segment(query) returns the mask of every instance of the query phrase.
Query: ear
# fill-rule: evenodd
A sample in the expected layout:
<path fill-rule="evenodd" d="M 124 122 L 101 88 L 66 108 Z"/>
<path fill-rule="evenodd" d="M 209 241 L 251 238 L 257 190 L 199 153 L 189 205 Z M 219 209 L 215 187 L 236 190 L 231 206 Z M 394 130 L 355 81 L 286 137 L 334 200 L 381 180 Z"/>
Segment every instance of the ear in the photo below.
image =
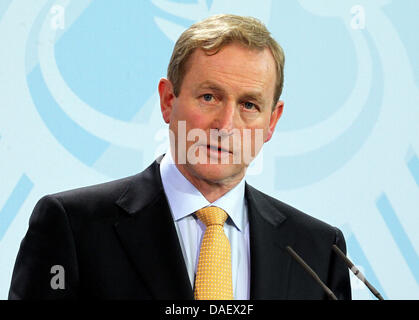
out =
<path fill-rule="evenodd" d="M 162 115 L 165 122 L 165 123 L 169 123 L 170 121 L 171 114 L 172 110 L 173 102 L 175 96 L 173 92 L 173 86 L 171 82 L 167 79 L 165 78 L 161 78 L 158 85 L 158 89 L 160 97 L 160 103 Z"/>
<path fill-rule="evenodd" d="M 276 105 L 270 116 L 270 121 L 269 125 L 268 134 L 265 140 L 265 142 L 267 142 L 271 139 L 275 129 L 277 123 L 282 114 L 284 106 L 284 102 L 280 100 L 279 100 Z"/>

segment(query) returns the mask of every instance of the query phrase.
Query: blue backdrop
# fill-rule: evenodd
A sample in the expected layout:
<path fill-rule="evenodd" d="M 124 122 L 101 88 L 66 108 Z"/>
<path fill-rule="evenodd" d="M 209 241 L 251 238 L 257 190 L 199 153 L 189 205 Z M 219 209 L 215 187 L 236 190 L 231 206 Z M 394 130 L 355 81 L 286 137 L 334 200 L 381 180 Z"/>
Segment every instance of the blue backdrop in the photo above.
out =
<path fill-rule="evenodd" d="M 346 238 L 349 256 L 386 299 L 419 299 L 419 44 L 417 40 L 419 4 L 416 0 L 395 1 L 387 0 L 290 0 L 286 1 L 264 0 L 182 0 L 121 1 L 111 0 L 0 0 L 0 290 L 0 298 L 6 299 L 16 255 L 34 205 L 45 194 L 106 181 L 140 172 L 168 147 L 167 127 L 161 117 L 157 91 L 158 79 L 164 77 L 174 42 L 183 30 L 196 21 L 216 13 L 231 13 L 255 16 L 264 22 L 286 51 L 284 95 L 285 109 L 274 136 L 248 171 L 249 183 L 305 212 L 341 228 Z M 353 299 L 374 299 L 368 290 L 352 277 Z"/>

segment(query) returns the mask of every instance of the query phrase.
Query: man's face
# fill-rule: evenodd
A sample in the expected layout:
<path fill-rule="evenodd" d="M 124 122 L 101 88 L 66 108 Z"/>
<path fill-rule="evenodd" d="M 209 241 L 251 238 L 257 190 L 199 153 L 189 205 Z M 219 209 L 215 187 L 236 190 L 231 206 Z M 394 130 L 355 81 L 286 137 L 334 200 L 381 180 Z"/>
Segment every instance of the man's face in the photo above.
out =
<path fill-rule="evenodd" d="M 208 55 L 201 49 L 195 50 L 186 64 L 186 72 L 177 98 L 173 93 L 173 88 L 169 80 L 163 79 L 158 83 L 163 117 L 173 134 L 174 140 L 171 144 L 172 154 L 179 169 L 190 181 L 223 184 L 233 183 L 242 179 L 249 164 L 249 149 L 253 159 L 260 150 L 262 144 L 270 139 L 283 109 L 283 101 L 278 102 L 273 110 L 273 99 L 276 80 L 276 71 L 274 59 L 269 49 L 259 50 L 251 50 L 238 44 L 229 44 L 213 55 Z M 188 133 L 196 132 L 199 128 L 204 135 L 205 141 L 194 134 L 188 137 Z M 186 138 L 196 137 L 191 141 L 185 141 L 185 135 L 180 133 L 183 125 L 186 125 Z M 192 155 L 199 156 L 199 162 L 190 160 Z M 182 155 L 186 161 L 182 164 L 178 161 Z"/>

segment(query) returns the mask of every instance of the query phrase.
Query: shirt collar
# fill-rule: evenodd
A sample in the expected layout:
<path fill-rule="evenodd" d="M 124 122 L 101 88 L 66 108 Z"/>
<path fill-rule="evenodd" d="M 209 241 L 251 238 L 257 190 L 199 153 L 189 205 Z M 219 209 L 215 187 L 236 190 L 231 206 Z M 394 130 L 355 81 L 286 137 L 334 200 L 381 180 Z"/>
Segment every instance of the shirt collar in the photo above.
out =
<path fill-rule="evenodd" d="M 244 193 L 245 195 L 245 179 L 242 179 L 239 184 L 227 193 L 212 203 L 209 202 L 192 183 L 189 182 L 177 168 L 172 158 L 170 150 L 168 150 L 160 163 L 160 171 L 164 190 L 166 194 L 172 213 L 174 220 L 177 221 L 189 215 L 202 208 L 210 205 L 219 207 L 227 212 L 233 223 L 240 231 L 244 230 L 245 224 L 247 219 L 246 215 Z"/>

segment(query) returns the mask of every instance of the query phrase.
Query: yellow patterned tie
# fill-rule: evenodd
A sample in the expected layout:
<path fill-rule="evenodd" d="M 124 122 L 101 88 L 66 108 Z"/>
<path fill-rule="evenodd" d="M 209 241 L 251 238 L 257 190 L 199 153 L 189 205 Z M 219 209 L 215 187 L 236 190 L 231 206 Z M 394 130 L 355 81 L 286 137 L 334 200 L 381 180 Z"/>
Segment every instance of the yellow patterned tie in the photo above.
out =
<path fill-rule="evenodd" d="M 223 226 L 228 216 L 225 211 L 217 207 L 212 206 L 201 209 L 196 212 L 197 217 L 206 225 L 206 229 L 204 235 L 201 246 L 195 282 L 195 289 L 194 294 L 196 300 L 233 300 L 232 282 L 231 253 L 230 243 L 224 232 Z"/>

